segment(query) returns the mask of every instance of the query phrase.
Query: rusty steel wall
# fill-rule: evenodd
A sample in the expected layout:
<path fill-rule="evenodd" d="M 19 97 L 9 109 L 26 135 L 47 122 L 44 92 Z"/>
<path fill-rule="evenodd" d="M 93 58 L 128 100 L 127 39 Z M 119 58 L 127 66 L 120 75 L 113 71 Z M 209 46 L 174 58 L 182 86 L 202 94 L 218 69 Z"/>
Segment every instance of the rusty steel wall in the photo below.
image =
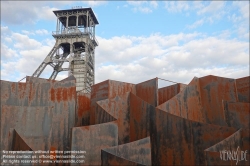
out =
<path fill-rule="evenodd" d="M 76 91 L 75 78 L 71 76 L 61 81 L 53 81 L 26 76 L 26 83 L 1 81 L 1 103 L 0 107 L 1 119 L 1 150 L 22 149 L 29 148 L 33 150 L 81 150 L 86 151 L 84 165 L 204 165 L 214 165 L 235 164 L 235 161 L 222 161 L 220 157 L 220 151 L 233 149 L 250 150 L 249 123 L 250 112 L 249 107 L 249 76 L 237 79 L 226 78 L 208 75 L 200 78 L 194 77 L 188 85 L 177 84 L 158 89 L 158 79 L 156 78 L 140 83 L 134 84 L 110 80 L 105 81 L 92 86 L 91 95 Z M 249 154 L 248 161 L 243 161 L 239 164 L 249 164 Z"/>
<path fill-rule="evenodd" d="M 179 117 L 158 109 L 155 111 L 151 111 L 151 117 L 150 121 L 151 127 L 151 133 L 150 133 L 152 148 L 152 164 L 155 165 L 205 165 L 205 161 L 204 150 L 222 140 L 226 138 L 232 134 L 237 130 L 233 128 L 224 127 L 197 122 L 191 121 L 184 118 Z"/>
<path fill-rule="evenodd" d="M 206 122 L 206 115 L 204 111 L 203 110 L 201 97 L 199 79 L 195 77 L 182 91 L 172 98 L 164 103 L 156 107 L 162 110 L 170 113 L 174 115 L 179 116 L 183 118 L 200 122 Z"/>
<path fill-rule="evenodd" d="M 26 151 L 33 151 L 22 138 L 16 131 L 14 128 L 12 132 L 13 136 L 13 140 L 12 138 L 13 141 L 11 145 L 11 148 L 10 149 L 14 151 L 21 151 L 19 150 Z"/>
<path fill-rule="evenodd" d="M 77 109 L 76 117 L 76 125 L 75 125 L 76 127 L 89 125 L 90 123 L 90 94 L 85 93 L 81 92 L 78 92 L 77 95 L 77 101 L 76 108 L 77 106 L 76 111 Z"/>
<path fill-rule="evenodd" d="M 29 82 L 25 83 L 17 83 L 5 81 L 1 81 L 1 147 L 5 149 L 7 145 L 8 140 L 6 136 L 10 128 L 14 128 L 18 131 L 20 130 L 23 138 L 25 138 L 32 149 L 37 150 L 49 149 L 53 147 L 59 150 L 64 150 L 69 149 L 69 144 L 70 130 L 75 124 L 75 98 L 76 94 L 75 87 L 75 81 L 74 77 L 69 77 L 68 80 L 56 82 L 40 81 L 36 80 L 37 83 L 33 83 Z"/>
<path fill-rule="evenodd" d="M 246 148 L 247 147 L 242 144 L 244 144 L 243 141 L 246 137 L 245 133 L 248 132 L 248 136 L 250 132 L 245 129 L 240 129 L 227 138 L 218 143 L 213 146 L 209 148 L 204 151 L 206 156 L 206 164 L 209 165 L 248 165 L 250 164 L 249 159 L 249 154 L 246 155 L 246 159 L 242 160 L 240 155 L 242 154 L 241 151 L 247 152 L 245 151 L 247 150 L 249 153 L 249 146 Z M 236 151 L 238 154 L 238 162 L 236 156 L 233 157 L 237 160 L 233 160 L 233 161 L 226 159 L 222 152 L 226 149 L 231 152 L 235 152 L 231 154 L 234 154 Z M 250 141 L 248 139 L 248 144 L 249 142 Z M 249 136 L 247 138 L 249 139 Z"/>
<path fill-rule="evenodd" d="M 249 128 L 250 124 L 250 103 L 234 102 L 230 102 L 224 101 L 224 112 L 225 120 L 227 124 L 227 126 L 237 128 L 235 129 L 244 128 Z"/>
<path fill-rule="evenodd" d="M 248 102 L 249 104 L 250 100 L 250 76 L 246 77 L 244 77 L 237 79 L 236 80 L 236 85 L 238 97 L 239 102 Z"/>
<path fill-rule="evenodd" d="M 200 78 L 199 79 L 201 94 L 202 105 L 205 113 L 206 113 L 206 123 L 214 124 L 223 126 L 227 126 L 227 125 L 224 118 L 223 103 L 222 101 L 237 102 L 238 100 L 235 83 L 235 80 L 233 79 L 226 78 L 209 75 L 204 77 Z"/>
<path fill-rule="evenodd" d="M 119 146 L 121 144 L 128 143 L 129 141 L 129 130 L 130 132 L 129 122 L 130 118 L 129 113 L 129 104 L 130 98 L 129 100 L 130 94 L 129 96 L 130 92 L 125 92 L 125 93 L 110 99 L 102 100 L 97 102 L 99 106 L 100 106 L 109 114 L 115 118 L 118 126 L 118 142 Z"/>
<path fill-rule="evenodd" d="M 167 101 L 176 95 L 186 87 L 186 85 L 184 84 L 179 83 L 169 86 L 161 88 L 158 89 L 158 105 L 162 105 L 161 104 Z"/>
<path fill-rule="evenodd" d="M 86 151 L 86 154 L 84 154 L 85 158 L 85 162 L 77 165 L 101 165 L 101 149 L 102 149 L 118 145 L 118 130 L 116 122 L 108 122 L 110 123 L 105 123 L 101 124 L 86 126 L 78 127 L 74 127 L 72 130 L 72 135 L 71 150 L 82 150 Z"/>
<path fill-rule="evenodd" d="M 137 93 L 135 92 L 136 90 L 135 84 L 128 83 L 122 82 L 111 80 L 109 80 L 109 98 L 113 98 L 117 96 L 125 94 L 126 92 L 130 92 Z"/>
<path fill-rule="evenodd" d="M 117 146 L 108 148 L 102 150 L 102 165 L 129 165 L 151 165 L 151 152 L 150 137 L 148 137 L 133 142 Z"/>
<path fill-rule="evenodd" d="M 154 106 L 157 106 L 158 104 L 158 79 L 156 78 L 149 80 L 135 85 L 136 94 L 135 92 L 135 94 L 143 100 Z"/>
<path fill-rule="evenodd" d="M 145 138 L 149 136 L 150 136 L 150 117 L 151 119 L 150 111 L 155 111 L 155 107 L 146 102 L 140 98 L 136 96 L 132 93 L 130 93 L 130 142 Z"/>
<path fill-rule="evenodd" d="M 115 118 L 101 107 L 98 103 L 95 111 L 95 123 L 97 124 L 108 123 L 106 122 L 116 121 L 117 119 Z"/>

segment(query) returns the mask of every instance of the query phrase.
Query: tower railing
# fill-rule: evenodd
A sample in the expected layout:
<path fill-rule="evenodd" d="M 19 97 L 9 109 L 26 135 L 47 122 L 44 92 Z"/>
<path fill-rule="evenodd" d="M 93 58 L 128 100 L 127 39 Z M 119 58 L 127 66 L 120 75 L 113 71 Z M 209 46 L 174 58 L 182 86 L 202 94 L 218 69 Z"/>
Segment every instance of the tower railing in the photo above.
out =
<path fill-rule="evenodd" d="M 98 46 L 99 44 L 97 40 L 94 35 L 90 32 L 87 32 L 86 29 L 74 28 L 65 28 L 64 30 L 60 31 L 52 31 L 52 36 L 63 35 L 68 35 L 66 34 L 71 35 L 77 34 L 75 35 L 79 34 L 84 35 L 89 35 L 91 40 L 94 40 Z"/>

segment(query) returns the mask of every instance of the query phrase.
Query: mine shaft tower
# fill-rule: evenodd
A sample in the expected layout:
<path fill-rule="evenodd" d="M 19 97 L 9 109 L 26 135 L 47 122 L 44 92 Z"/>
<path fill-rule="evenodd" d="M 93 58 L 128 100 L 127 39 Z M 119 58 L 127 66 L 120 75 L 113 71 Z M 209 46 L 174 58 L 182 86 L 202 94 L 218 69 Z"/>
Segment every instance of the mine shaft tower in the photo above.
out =
<path fill-rule="evenodd" d="M 72 74 L 76 79 L 76 91 L 82 91 L 88 94 L 91 90 L 91 86 L 95 83 L 95 47 L 99 45 L 95 37 L 95 25 L 99 24 L 97 19 L 94 13 L 91 8 L 75 8 L 77 9 L 61 10 L 53 11 L 57 18 L 57 22 L 56 31 L 52 32 L 52 36 L 56 39 L 55 45 L 41 64 L 37 69 L 32 76 L 35 77 L 39 77 L 44 70 L 47 65 L 52 66 L 54 70 L 51 75 L 49 79 L 54 80 L 59 72 L 64 71 L 68 71 L 70 76 Z M 69 68 L 62 68 L 63 62 L 69 62 Z"/>

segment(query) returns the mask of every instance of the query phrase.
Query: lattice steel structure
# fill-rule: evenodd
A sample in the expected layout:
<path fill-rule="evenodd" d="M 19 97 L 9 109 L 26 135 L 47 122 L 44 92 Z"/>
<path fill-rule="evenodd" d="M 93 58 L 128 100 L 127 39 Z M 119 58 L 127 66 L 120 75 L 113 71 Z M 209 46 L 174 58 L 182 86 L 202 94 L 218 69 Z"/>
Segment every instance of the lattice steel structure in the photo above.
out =
<path fill-rule="evenodd" d="M 54 80 L 60 71 L 69 71 L 69 75 L 73 74 L 76 79 L 76 91 L 82 91 L 88 94 L 91 90 L 91 86 L 95 83 L 95 47 L 99 45 L 95 37 L 95 25 L 99 24 L 97 19 L 92 9 L 90 8 L 76 8 L 78 9 L 61 10 L 53 11 L 57 18 L 57 22 L 56 31 L 52 32 L 52 36 L 56 39 L 56 43 L 52 49 L 41 64 L 37 69 L 32 76 L 35 77 L 39 77 L 46 67 L 48 65 L 52 66 L 54 70 L 51 75 L 49 79 Z M 69 68 L 63 68 L 62 66 L 64 62 L 69 62 Z"/>

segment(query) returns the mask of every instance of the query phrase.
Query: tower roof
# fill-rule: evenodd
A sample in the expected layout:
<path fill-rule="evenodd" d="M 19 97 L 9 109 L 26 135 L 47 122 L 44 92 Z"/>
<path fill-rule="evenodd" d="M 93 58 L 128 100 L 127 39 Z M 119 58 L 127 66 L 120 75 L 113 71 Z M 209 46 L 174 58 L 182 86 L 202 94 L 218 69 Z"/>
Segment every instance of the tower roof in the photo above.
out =
<path fill-rule="evenodd" d="M 91 17 L 95 20 L 93 20 L 95 24 L 99 24 L 99 23 L 92 9 L 93 8 L 75 8 L 77 9 L 73 9 L 59 10 L 53 11 L 56 16 L 57 16 L 58 13 L 65 12 L 67 12 L 74 11 L 72 12 L 77 11 L 89 11 L 91 15 Z"/>

